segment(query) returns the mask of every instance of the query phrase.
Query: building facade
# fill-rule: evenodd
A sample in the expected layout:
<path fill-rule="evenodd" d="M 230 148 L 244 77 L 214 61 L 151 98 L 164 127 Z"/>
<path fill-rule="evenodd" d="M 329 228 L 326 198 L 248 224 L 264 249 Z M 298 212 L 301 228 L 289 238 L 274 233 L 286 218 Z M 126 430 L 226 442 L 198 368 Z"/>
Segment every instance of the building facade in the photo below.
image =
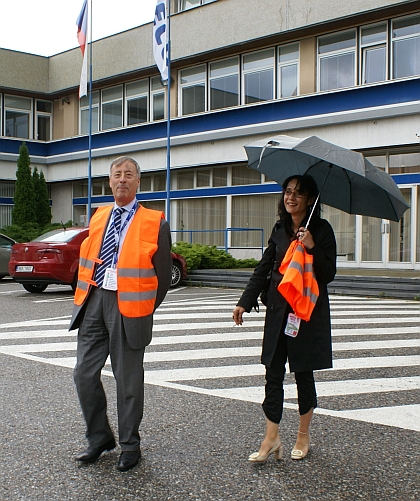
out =
<path fill-rule="evenodd" d="M 323 216 L 332 223 L 337 237 L 340 267 L 420 269 L 420 1 L 373 0 L 341 2 L 326 0 L 258 0 L 171 1 L 171 68 L 170 103 L 171 124 L 170 221 L 174 240 L 190 240 L 227 247 L 235 257 L 259 256 L 275 221 L 280 187 L 246 165 L 245 144 L 280 134 L 302 137 L 316 135 L 335 144 L 362 152 L 374 165 L 390 173 L 410 206 L 399 223 L 345 213 L 323 205 Z M 72 221 L 85 225 L 88 199 L 88 154 L 89 98 L 77 99 L 82 59 L 78 48 L 46 58 L 0 48 L 0 227 L 10 224 L 19 147 L 24 140 L 29 149 L 32 165 L 43 171 L 51 192 L 53 221 Z M 92 95 L 92 209 L 113 200 L 108 184 L 109 163 L 117 156 L 127 154 L 137 159 L 143 171 L 138 199 L 146 206 L 164 211 L 166 198 L 167 88 L 162 82 L 153 58 L 152 37 L 153 22 L 92 43 L 93 90 Z"/>

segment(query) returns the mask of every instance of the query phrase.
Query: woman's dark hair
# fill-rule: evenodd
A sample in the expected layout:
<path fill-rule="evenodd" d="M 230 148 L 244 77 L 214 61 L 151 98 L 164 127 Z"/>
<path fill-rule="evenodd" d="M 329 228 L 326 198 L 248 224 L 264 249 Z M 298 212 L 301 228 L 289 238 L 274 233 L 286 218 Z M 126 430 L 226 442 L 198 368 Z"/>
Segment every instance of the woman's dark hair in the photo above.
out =
<path fill-rule="evenodd" d="M 300 194 L 306 195 L 310 198 L 314 198 L 314 203 L 319 193 L 319 191 L 316 182 L 310 175 L 294 175 L 287 178 L 282 185 L 283 191 L 280 198 L 278 206 L 278 214 L 280 219 L 283 223 L 287 234 L 293 238 L 294 234 L 291 215 L 286 210 L 284 202 L 284 193 L 290 181 L 296 179 L 298 182 Z M 320 203 L 317 203 L 312 217 L 319 218 L 321 211 Z M 306 222 L 313 207 L 311 204 L 307 209 L 307 214 L 299 226 L 305 226 Z M 312 218 L 310 224 L 312 223 Z"/>

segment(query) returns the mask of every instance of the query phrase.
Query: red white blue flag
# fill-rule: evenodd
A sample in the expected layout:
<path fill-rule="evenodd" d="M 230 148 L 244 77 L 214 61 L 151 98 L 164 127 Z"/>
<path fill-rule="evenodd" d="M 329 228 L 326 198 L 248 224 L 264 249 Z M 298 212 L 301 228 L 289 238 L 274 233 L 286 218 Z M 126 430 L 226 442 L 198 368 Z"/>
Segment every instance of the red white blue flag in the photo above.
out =
<path fill-rule="evenodd" d="M 77 36 L 80 47 L 83 57 L 83 63 L 80 82 L 79 93 L 79 99 L 87 94 L 87 51 L 85 51 L 87 36 L 88 14 L 88 5 L 87 0 L 84 0 L 82 8 L 80 13 L 76 22 L 77 26 Z"/>
<path fill-rule="evenodd" d="M 153 30 L 153 49 L 154 57 L 163 81 L 168 80 L 168 40 L 167 27 L 166 0 L 157 0 L 157 5 L 156 5 Z"/>

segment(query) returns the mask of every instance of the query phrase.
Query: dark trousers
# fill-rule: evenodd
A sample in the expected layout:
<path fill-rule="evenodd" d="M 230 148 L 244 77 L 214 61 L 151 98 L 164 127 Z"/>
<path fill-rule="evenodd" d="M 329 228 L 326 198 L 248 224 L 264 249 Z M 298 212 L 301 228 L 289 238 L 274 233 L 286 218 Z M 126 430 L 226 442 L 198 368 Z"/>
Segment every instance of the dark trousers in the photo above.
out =
<path fill-rule="evenodd" d="M 285 333 L 280 333 L 279 339 L 273 359 L 270 367 L 266 367 L 266 373 L 265 398 L 262 405 L 264 413 L 269 420 L 275 423 L 280 423 L 282 417 L 284 397 L 283 383 L 286 370 L 287 352 L 287 339 Z M 311 408 L 317 407 L 317 401 L 314 376 L 312 371 L 307 371 L 303 372 L 295 372 L 295 379 L 297 387 L 299 414 L 303 415 L 310 411 Z"/>
<path fill-rule="evenodd" d="M 144 372 L 143 367 L 144 349 L 132 349 L 127 342 L 122 318 L 117 305 L 117 292 L 94 288 L 91 292 L 82 323 L 79 329 L 77 348 L 77 362 L 74 372 L 74 378 L 82 410 L 87 426 L 86 436 L 90 444 L 95 447 L 99 446 L 112 439 L 113 433 L 108 422 L 107 411 L 107 401 L 101 379 L 101 371 L 110 355 L 112 367 L 117 387 L 117 397 L 119 440 L 122 450 L 131 451 L 138 449 L 140 443 L 139 428 L 143 414 L 144 392 Z"/>

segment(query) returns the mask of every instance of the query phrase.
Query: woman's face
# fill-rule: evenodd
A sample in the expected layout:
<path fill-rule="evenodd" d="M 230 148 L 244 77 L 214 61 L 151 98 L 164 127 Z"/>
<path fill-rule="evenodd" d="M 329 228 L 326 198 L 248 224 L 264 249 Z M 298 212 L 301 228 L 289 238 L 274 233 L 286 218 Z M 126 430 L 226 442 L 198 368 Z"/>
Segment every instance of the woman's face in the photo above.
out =
<path fill-rule="evenodd" d="M 284 203 L 286 210 L 292 217 L 296 216 L 296 218 L 302 220 L 306 215 L 307 207 L 313 202 L 313 198 L 309 199 L 308 195 L 303 194 L 299 191 L 300 187 L 298 179 L 291 179 L 284 191 Z"/>

